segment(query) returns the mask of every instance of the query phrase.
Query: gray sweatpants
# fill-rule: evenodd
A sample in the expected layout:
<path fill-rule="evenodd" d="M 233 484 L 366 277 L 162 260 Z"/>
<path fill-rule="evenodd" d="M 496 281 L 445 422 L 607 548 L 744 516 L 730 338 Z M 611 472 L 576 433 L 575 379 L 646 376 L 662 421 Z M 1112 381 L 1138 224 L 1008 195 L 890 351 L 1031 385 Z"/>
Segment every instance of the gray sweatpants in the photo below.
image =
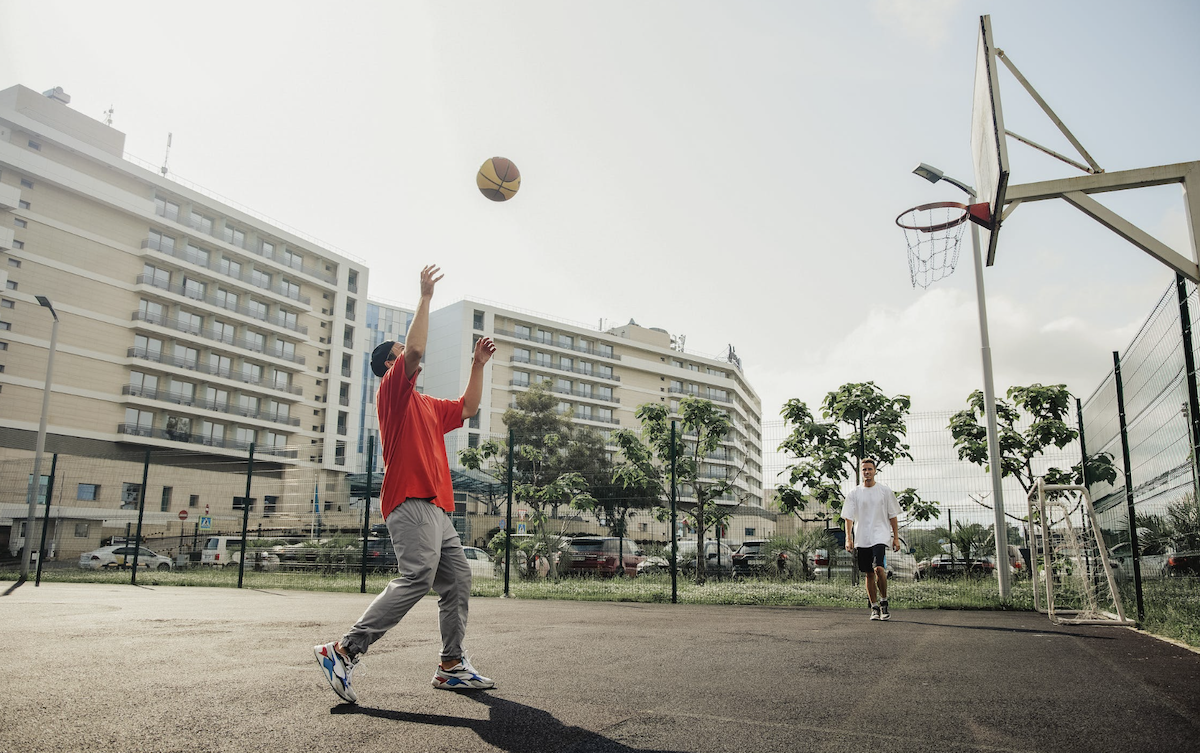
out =
<path fill-rule="evenodd" d="M 398 560 L 399 575 L 371 603 L 355 625 L 341 639 L 341 646 L 353 656 L 359 655 L 400 621 L 412 607 L 432 589 L 439 595 L 439 624 L 443 646 L 440 655 L 442 662 L 462 658 L 471 583 L 471 570 L 449 515 L 429 500 L 410 498 L 393 510 L 385 520 Z"/>

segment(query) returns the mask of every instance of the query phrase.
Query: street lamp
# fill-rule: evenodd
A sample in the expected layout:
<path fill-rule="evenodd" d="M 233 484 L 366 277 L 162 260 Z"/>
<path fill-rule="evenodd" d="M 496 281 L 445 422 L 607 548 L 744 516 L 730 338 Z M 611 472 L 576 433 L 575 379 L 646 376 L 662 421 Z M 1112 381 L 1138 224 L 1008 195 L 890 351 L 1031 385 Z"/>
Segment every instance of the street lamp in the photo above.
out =
<path fill-rule="evenodd" d="M 1002 459 L 999 448 L 992 363 L 988 327 L 978 225 L 971 221 L 974 268 L 980 330 L 988 445 L 988 453 L 994 503 L 996 563 L 1001 601 L 1007 601 L 1010 597 L 1010 564 L 1008 554 L 1007 524 L 1005 519 L 1002 484 Z M 921 163 L 912 172 L 934 184 L 942 180 L 957 187 L 973 199 L 977 196 L 975 190 L 970 186 L 945 174 L 935 167 Z"/>
<path fill-rule="evenodd" d="M 40 487 L 40 472 L 44 451 L 47 428 L 49 401 L 51 392 L 53 363 L 56 347 L 59 318 L 47 296 L 34 296 L 41 307 L 46 307 L 51 313 L 53 320 L 43 395 L 42 409 L 37 440 L 33 473 L 29 488 L 29 499 L 25 531 L 25 543 L 20 571 L 19 582 L 27 581 L 33 545 L 33 530 L 36 517 L 37 500 Z M 38 555 L 44 556 L 44 552 Z"/>

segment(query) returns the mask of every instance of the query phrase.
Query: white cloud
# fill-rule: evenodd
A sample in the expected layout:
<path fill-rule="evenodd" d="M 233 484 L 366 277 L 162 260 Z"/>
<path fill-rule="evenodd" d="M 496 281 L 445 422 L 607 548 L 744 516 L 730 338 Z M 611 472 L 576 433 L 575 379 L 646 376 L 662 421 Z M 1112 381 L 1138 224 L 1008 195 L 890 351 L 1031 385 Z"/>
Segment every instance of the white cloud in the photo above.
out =
<path fill-rule="evenodd" d="M 874 15 L 885 24 L 895 24 L 910 37 L 939 45 L 949 36 L 949 24 L 955 19 L 962 0 L 874 0 L 871 7 Z"/>

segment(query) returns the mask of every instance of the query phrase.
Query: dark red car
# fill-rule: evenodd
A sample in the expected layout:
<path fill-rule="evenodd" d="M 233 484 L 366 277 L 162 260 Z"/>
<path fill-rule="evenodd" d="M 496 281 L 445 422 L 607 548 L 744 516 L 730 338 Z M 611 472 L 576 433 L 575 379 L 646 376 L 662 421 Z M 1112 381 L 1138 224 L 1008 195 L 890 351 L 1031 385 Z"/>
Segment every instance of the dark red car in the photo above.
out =
<path fill-rule="evenodd" d="M 605 577 L 622 576 L 636 576 L 638 566 L 645 558 L 644 553 L 636 543 L 628 539 L 620 539 L 616 537 L 578 537 L 570 541 L 561 561 L 563 565 L 561 569 L 564 574 L 588 574 Z"/>

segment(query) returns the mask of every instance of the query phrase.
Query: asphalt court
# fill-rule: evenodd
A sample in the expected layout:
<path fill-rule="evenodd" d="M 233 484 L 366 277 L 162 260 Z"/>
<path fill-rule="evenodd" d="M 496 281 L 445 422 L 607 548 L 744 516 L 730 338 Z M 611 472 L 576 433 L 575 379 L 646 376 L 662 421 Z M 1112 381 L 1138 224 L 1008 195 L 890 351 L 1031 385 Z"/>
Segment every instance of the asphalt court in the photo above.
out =
<path fill-rule="evenodd" d="M 355 751 L 499 751 L 524 752 L 811 751 L 1106 751 L 1170 753 L 1200 748 L 1200 654 L 1125 628 L 1052 625 L 1042 614 L 908 609 L 896 603 L 889 623 L 870 622 L 865 609 L 759 607 L 472 599 L 467 646 L 478 669 L 498 681 L 497 690 L 456 694 L 429 687 L 437 651 L 436 598 L 426 598 L 367 654 L 355 676 L 358 706 L 340 704 L 315 665 L 311 645 L 334 639 L 358 617 L 373 595 L 171 587 L 48 583 L 22 586 L 0 600 L 0 632 L 8 656 L 1 682 L 0 752 L 22 753 L 46 751 Z"/>

